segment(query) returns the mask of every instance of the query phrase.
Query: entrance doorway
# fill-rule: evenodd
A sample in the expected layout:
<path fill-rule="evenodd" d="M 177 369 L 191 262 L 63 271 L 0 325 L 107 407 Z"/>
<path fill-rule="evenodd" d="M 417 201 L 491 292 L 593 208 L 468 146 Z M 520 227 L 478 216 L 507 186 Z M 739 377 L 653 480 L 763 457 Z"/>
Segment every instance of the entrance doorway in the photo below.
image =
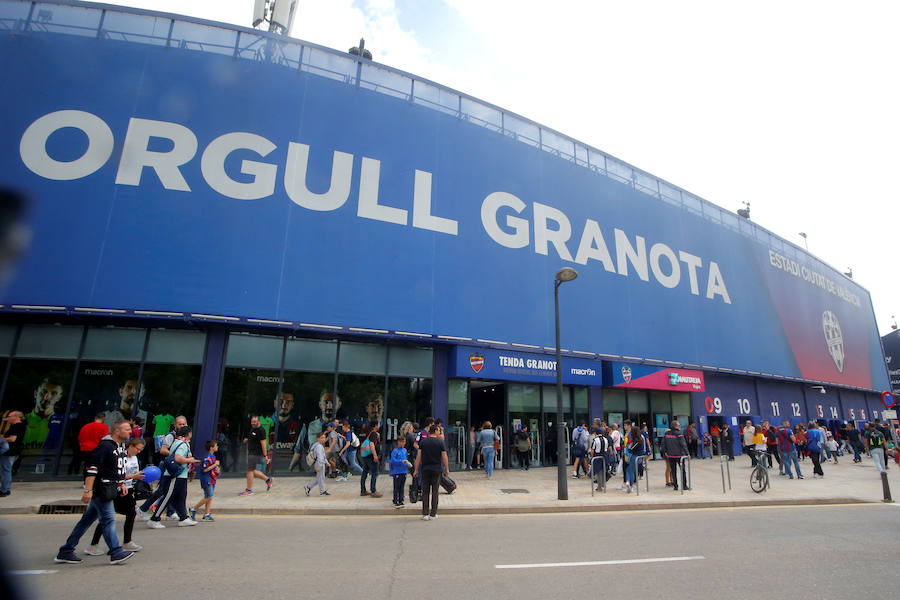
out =
<path fill-rule="evenodd" d="M 506 384 L 499 382 L 470 381 L 471 422 L 478 432 L 485 421 L 490 421 L 491 425 L 501 438 L 500 448 L 496 456 L 497 466 L 503 465 L 506 457 L 504 450 L 507 446 L 507 433 L 505 425 L 506 417 L 506 402 L 507 388 Z"/>

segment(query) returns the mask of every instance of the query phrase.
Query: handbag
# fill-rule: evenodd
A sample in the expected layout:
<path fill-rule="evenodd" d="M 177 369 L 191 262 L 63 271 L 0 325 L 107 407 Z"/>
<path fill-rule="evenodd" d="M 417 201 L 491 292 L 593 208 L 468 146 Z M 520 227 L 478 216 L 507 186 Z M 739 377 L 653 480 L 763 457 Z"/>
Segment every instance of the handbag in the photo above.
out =
<path fill-rule="evenodd" d="M 134 498 L 137 500 L 145 500 L 149 498 L 152 494 L 152 489 L 149 483 L 145 482 L 141 480 L 134 480 L 133 491 L 134 489 Z"/>
<path fill-rule="evenodd" d="M 94 485 L 96 497 L 99 501 L 108 502 L 115 500 L 116 497 L 120 495 L 119 490 L 119 486 L 117 483 L 113 482 L 100 481 Z"/>

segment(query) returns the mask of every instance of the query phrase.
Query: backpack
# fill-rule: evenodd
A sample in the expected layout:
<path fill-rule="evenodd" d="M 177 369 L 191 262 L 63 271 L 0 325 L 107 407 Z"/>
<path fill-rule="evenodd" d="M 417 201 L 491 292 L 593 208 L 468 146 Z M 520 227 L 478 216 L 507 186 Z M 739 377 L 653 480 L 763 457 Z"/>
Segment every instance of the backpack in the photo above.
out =
<path fill-rule="evenodd" d="M 309 467 L 313 467 L 316 461 L 315 448 L 316 444 L 320 444 L 317 441 L 309 450 L 306 455 L 306 462 Z"/>
<path fill-rule="evenodd" d="M 882 432 L 877 429 L 873 429 L 870 434 L 868 439 L 870 448 L 880 448 L 884 447 L 885 437 Z"/>
<path fill-rule="evenodd" d="M 372 452 L 371 443 L 369 438 L 367 437 L 365 441 L 361 444 L 361 455 L 364 457 L 371 456 Z"/>
<path fill-rule="evenodd" d="M 175 454 L 174 450 L 178 442 L 185 443 L 183 440 L 175 440 L 170 448 L 170 454 L 164 458 L 160 464 L 161 471 L 165 474 L 171 477 L 177 477 L 181 472 L 183 465 L 177 463 L 174 459 Z"/>
<path fill-rule="evenodd" d="M 360 441 L 356 434 L 351 432 L 352 437 L 351 442 L 351 447 L 354 448 L 358 448 L 360 444 Z"/>

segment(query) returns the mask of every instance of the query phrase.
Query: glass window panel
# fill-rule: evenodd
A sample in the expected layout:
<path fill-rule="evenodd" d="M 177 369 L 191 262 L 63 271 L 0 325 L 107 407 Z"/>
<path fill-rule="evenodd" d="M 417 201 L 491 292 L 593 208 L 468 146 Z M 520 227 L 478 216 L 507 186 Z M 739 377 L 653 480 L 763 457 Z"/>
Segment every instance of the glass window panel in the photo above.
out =
<path fill-rule="evenodd" d="M 593 149 L 589 149 L 589 162 L 591 166 L 603 172 L 607 171 L 606 170 L 606 156 L 602 153 L 598 151 Z"/>
<path fill-rule="evenodd" d="M 634 181 L 637 188 L 643 192 L 654 196 L 658 196 L 657 182 L 656 178 L 640 171 L 634 170 Z"/>
<path fill-rule="evenodd" d="M 475 429 L 468 425 L 468 416 L 467 412 L 468 406 L 467 398 L 468 384 L 466 380 L 450 380 L 448 386 L 448 402 L 449 406 L 448 417 L 448 429 L 452 428 L 456 436 L 457 444 L 461 438 L 466 445 L 466 459 L 471 462 L 474 452 L 474 447 L 471 442 L 471 433 Z M 460 468 L 458 464 L 452 468 Z"/>
<path fill-rule="evenodd" d="M 610 157 L 607 157 L 607 174 L 611 177 L 623 183 L 632 184 L 633 171 L 632 167 Z"/>
<path fill-rule="evenodd" d="M 147 413 L 145 405 L 148 399 L 145 384 L 140 396 L 137 392 L 138 364 L 110 361 L 95 362 L 83 360 L 80 366 L 74 396 L 73 405 L 79 407 L 79 411 L 86 414 L 84 422 L 90 422 L 93 416 L 100 412 L 106 413 L 105 423 L 109 428 L 118 420 L 136 417 L 146 423 Z"/>
<path fill-rule="evenodd" d="M 218 27 L 211 27 L 185 21 L 176 21 L 173 26 L 170 46 L 221 54 L 230 55 L 234 53 L 235 40 L 237 33 L 236 31 Z"/>
<path fill-rule="evenodd" d="M 146 333 L 145 329 L 105 328 L 89 328 L 82 358 L 88 360 L 135 361 L 139 362 L 142 358 Z"/>
<path fill-rule="evenodd" d="M 412 81 L 409 77 L 372 65 L 364 63 L 361 70 L 361 87 L 374 90 L 387 95 L 403 99 L 408 99 L 411 92 Z"/>
<path fill-rule="evenodd" d="M 160 440 L 158 436 L 164 436 L 170 430 L 175 417 L 185 416 L 189 425 L 195 427 L 195 409 L 199 395 L 201 368 L 200 364 L 145 364 L 142 376 L 142 399 L 139 404 L 141 410 L 146 410 L 147 415 L 144 427 L 145 437 L 148 441 L 144 454 L 154 462 L 158 462 L 161 458 L 156 451 Z M 192 442 L 194 454 L 205 456 L 205 440 L 196 439 Z M 218 450 L 221 455 L 222 448 Z"/>
<path fill-rule="evenodd" d="M 500 110 L 482 104 L 474 100 L 463 97 L 461 100 L 461 109 L 464 115 L 470 120 L 498 132 L 502 127 L 502 114 Z"/>
<path fill-rule="evenodd" d="M 240 38 L 238 42 L 238 56 L 244 59 L 261 61 L 265 59 L 267 46 L 269 39 L 263 36 L 245 32 L 241 32 Z M 299 59 L 299 45 L 298 48 L 298 61 Z"/>
<path fill-rule="evenodd" d="M 384 422 L 384 400 L 385 376 L 353 375 L 341 374 L 338 379 L 337 417 L 349 420 L 352 428 L 361 438 L 369 433 L 369 423 L 374 420 L 382 424 L 381 447 L 379 451 L 379 456 L 384 454 L 385 441 Z M 381 465 L 384 469 L 389 465 L 389 461 L 381 461 Z"/>
<path fill-rule="evenodd" d="M 691 416 L 691 409 L 690 394 L 685 392 L 674 392 L 671 394 L 672 410 L 672 414 L 673 418 L 680 416 Z"/>
<path fill-rule="evenodd" d="M 50 476 L 54 471 L 56 450 L 62 442 L 65 450 L 62 472 L 66 471 L 66 465 L 72 462 L 73 436 L 62 436 L 69 389 L 74 371 L 75 360 L 34 360 L 18 358 L 13 360 L 4 396 L 1 403 L 4 418 L 7 411 L 18 410 L 25 414 L 26 430 L 22 454 L 14 467 L 22 475 Z M 75 466 L 73 473 L 81 473 L 80 467 Z"/>
<path fill-rule="evenodd" d="M 627 409 L 625 391 L 620 389 L 603 389 L 603 400 L 604 412 L 624 413 Z"/>
<path fill-rule="evenodd" d="M 520 468 L 540 463 L 541 458 L 540 449 L 541 435 L 540 385 L 508 384 L 509 422 L 509 439 L 505 441 L 509 452 L 511 465 Z M 523 440 L 531 439 L 531 451 L 520 456 L 517 446 L 517 437 L 520 431 L 523 436 Z"/>
<path fill-rule="evenodd" d="M 738 223 L 738 217 L 735 215 L 723 210 L 721 212 L 723 224 L 728 227 L 734 230 L 739 230 Z"/>
<path fill-rule="evenodd" d="M 663 198 L 670 200 L 676 204 L 681 204 L 681 194 L 679 189 L 663 181 L 659 181 L 660 192 Z"/>
<path fill-rule="evenodd" d="M 230 367 L 225 369 L 222 388 L 217 430 L 220 452 L 224 451 L 227 461 L 223 461 L 224 471 L 246 472 L 247 464 L 247 447 L 243 440 L 249 431 L 251 417 L 259 415 L 261 426 L 267 431 L 267 440 L 270 445 L 274 436 L 275 410 L 279 381 L 279 369 L 245 368 L 234 368 Z"/>
<path fill-rule="evenodd" d="M 532 123 L 527 122 L 509 114 L 504 114 L 504 128 L 506 132 L 512 133 L 515 138 L 531 145 L 537 147 L 539 143 L 540 135 L 539 127 Z"/>
<path fill-rule="evenodd" d="M 700 200 L 695 196 L 688 193 L 683 193 L 682 196 L 683 204 L 689 211 L 699 215 L 703 213 Z"/>
<path fill-rule="evenodd" d="M 576 161 L 583 165 L 583 164 L 587 163 L 588 157 L 588 151 L 586 147 L 580 144 L 575 143 L 575 155 Z"/>
<path fill-rule="evenodd" d="M 32 18 L 31 31 L 36 31 L 95 37 L 102 12 L 98 9 L 44 4 L 38 4 L 35 8 Z"/>
<path fill-rule="evenodd" d="M 31 8 L 31 3 L 21 2 L 4 2 L 0 4 L 0 23 L 2 23 L 4 28 L 13 28 L 15 21 L 23 21 L 27 18 Z"/>
<path fill-rule="evenodd" d="M 279 337 L 232 333 L 229 337 L 226 361 L 226 366 L 236 366 L 280 369 L 283 349 L 283 338 Z"/>
<path fill-rule="evenodd" d="M 285 359 L 285 370 L 316 371 L 333 372 L 335 367 L 337 354 L 337 342 L 289 338 L 287 344 Z"/>
<path fill-rule="evenodd" d="M 407 421 L 423 424 L 425 419 L 432 414 L 432 382 L 431 378 L 418 377 L 406 378 L 390 377 L 388 384 L 388 400 L 387 404 L 388 418 L 384 433 L 386 441 L 395 441 L 402 424 Z M 448 451 L 452 451 L 454 446 L 448 443 Z M 448 427 L 448 432 L 453 427 Z"/>
<path fill-rule="evenodd" d="M 508 403 L 510 413 L 517 412 L 540 412 L 540 391 L 537 385 L 508 384 Z"/>
<path fill-rule="evenodd" d="M 569 139 L 552 131 L 545 129 L 541 129 L 541 137 L 542 149 L 559 155 L 565 157 L 572 157 L 574 150 L 573 142 Z"/>
<path fill-rule="evenodd" d="M 669 392 L 654 391 L 650 391 L 650 400 L 651 412 L 655 414 L 658 413 L 669 414 L 670 412 Z"/>
<path fill-rule="evenodd" d="M 583 423 L 586 425 L 590 425 L 589 420 L 589 404 L 588 391 L 586 387 L 575 387 L 573 390 L 573 395 L 575 406 L 575 423 L 579 425 Z"/>
<path fill-rule="evenodd" d="M 24 325 L 16 352 L 18 357 L 41 358 L 77 358 L 79 350 L 83 331 L 82 327 L 45 325 Z"/>
<path fill-rule="evenodd" d="M 166 330 L 151 330 L 146 361 L 156 363 L 185 364 L 201 364 L 204 358 L 206 339 L 205 332 Z"/>
<path fill-rule="evenodd" d="M 416 103 L 447 114 L 458 115 L 460 107 L 460 97 L 448 90 L 417 80 L 413 86 L 414 102 Z"/>
<path fill-rule="evenodd" d="M 313 48 L 306 47 L 304 50 L 305 56 L 303 70 L 319 75 L 345 82 L 349 82 L 355 80 L 356 72 L 357 62 L 351 58 L 339 56 L 334 54 Z"/>
<path fill-rule="evenodd" d="M 391 347 L 389 354 L 389 375 L 400 375 L 412 377 L 431 377 L 433 369 L 433 350 L 424 348 Z"/>
<path fill-rule="evenodd" d="M 10 356 L 15 335 L 17 328 L 15 325 L 4 325 L 0 325 L 0 356 Z M 0 373 L 0 377 L 2 377 L 2 373 Z"/>
<path fill-rule="evenodd" d="M 387 347 L 382 345 L 342 342 L 339 351 L 339 371 L 344 373 L 376 374 L 381 375 L 385 373 L 387 353 Z"/>
<path fill-rule="evenodd" d="M 647 391 L 637 390 L 627 390 L 628 412 L 631 413 L 649 413 L 649 403 Z"/>
<path fill-rule="evenodd" d="M 285 371 L 281 403 L 275 403 L 276 425 L 274 437 L 274 458 L 277 471 L 313 471 L 303 459 L 307 450 L 316 440 L 317 434 L 323 430 L 325 421 L 333 419 L 335 415 L 333 399 L 334 375 L 332 371 L 318 373 L 294 371 Z M 334 357 L 332 357 L 332 369 L 334 364 Z"/>
<path fill-rule="evenodd" d="M 167 19 L 149 16 L 124 13 L 112 11 L 108 11 L 104 19 L 103 26 L 104 33 L 107 38 L 156 45 L 165 45 L 167 41 L 171 19 Z"/>

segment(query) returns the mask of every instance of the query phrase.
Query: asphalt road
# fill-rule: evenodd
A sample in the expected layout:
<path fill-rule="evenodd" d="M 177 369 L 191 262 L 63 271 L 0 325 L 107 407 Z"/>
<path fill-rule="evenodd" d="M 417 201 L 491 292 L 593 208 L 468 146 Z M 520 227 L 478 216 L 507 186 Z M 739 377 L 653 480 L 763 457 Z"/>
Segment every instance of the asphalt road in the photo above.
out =
<path fill-rule="evenodd" d="M 51 561 L 76 520 L 73 516 L 10 516 L 0 521 L 0 546 L 12 554 L 11 578 L 36 598 L 176 597 L 180 600 L 235 598 L 322 598 L 347 597 L 419 599 L 579 598 L 605 596 L 752 599 L 766 598 L 775 585 L 795 600 L 806 598 L 837 600 L 875 593 L 884 598 L 895 585 L 900 536 L 900 506 L 871 505 L 669 510 L 641 512 L 491 516 L 445 516 L 431 523 L 407 517 L 226 517 L 191 528 L 150 529 L 138 522 L 134 540 L 145 548 L 122 566 L 110 566 L 107 557 L 88 557 L 82 565 L 57 565 Z M 496 568 L 500 566 L 679 558 L 687 560 L 593 565 Z"/>

